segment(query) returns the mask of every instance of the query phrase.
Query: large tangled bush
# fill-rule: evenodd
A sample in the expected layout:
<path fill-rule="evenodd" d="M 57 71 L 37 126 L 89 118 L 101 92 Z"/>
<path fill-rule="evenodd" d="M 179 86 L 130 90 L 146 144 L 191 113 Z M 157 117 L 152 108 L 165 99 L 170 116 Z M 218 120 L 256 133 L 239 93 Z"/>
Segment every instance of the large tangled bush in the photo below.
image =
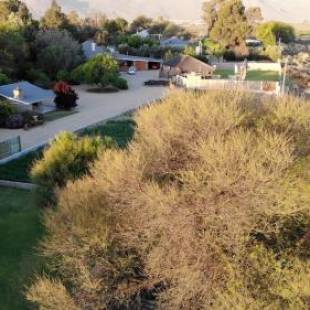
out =
<path fill-rule="evenodd" d="M 159 309 L 307 309 L 310 305 L 309 283 L 310 261 L 309 169 L 310 165 L 310 103 L 294 98 L 260 99 L 245 94 L 230 92 L 209 92 L 205 94 L 173 92 L 167 99 L 138 113 L 136 119 L 138 126 L 135 138 L 126 150 L 108 150 L 99 156 L 88 177 L 69 183 L 59 196 L 58 207 L 45 215 L 45 225 L 49 232 L 42 245 L 42 252 L 48 259 L 50 278 L 40 277 L 28 291 L 28 299 L 44 309 L 88 309 L 144 309 L 146 302 Z"/>

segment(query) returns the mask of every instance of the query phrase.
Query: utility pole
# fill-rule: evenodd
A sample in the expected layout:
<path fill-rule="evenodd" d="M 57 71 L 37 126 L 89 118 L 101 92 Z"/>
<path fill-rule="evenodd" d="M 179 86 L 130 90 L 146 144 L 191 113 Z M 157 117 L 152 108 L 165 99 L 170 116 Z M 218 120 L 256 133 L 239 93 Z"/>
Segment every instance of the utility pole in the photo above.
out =
<path fill-rule="evenodd" d="M 285 63 L 283 73 L 282 88 L 282 94 L 285 94 L 286 80 L 287 73 L 288 63 L 288 56 L 285 61 Z"/>

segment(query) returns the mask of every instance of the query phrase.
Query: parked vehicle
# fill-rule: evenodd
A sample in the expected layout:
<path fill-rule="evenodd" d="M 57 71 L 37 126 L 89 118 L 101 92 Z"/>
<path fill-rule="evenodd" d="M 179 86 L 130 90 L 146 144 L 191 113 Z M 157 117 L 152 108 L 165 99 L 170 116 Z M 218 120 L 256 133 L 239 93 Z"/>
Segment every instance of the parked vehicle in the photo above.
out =
<path fill-rule="evenodd" d="M 168 80 L 149 80 L 143 83 L 145 84 L 143 85 L 148 86 L 168 86 L 170 85 L 170 81 Z"/>
<path fill-rule="evenodd" d="M 136 73 L 136 68 L 134 66 L 130 66 L 132 67 L 129 67 L 128 72 L 129 75 L 135 75 Z"/>

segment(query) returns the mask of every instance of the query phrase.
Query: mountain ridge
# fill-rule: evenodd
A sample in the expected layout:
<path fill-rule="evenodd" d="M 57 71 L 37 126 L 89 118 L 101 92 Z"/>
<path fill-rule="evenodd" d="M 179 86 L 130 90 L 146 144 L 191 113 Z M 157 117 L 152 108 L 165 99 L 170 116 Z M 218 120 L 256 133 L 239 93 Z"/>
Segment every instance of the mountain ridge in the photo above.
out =
<path fill-rule="evenodd" d="M 92 12 L 96 12 L 100 11 L 109 16 L 121 16 L 131 20 L 138 15 L 143 14 L 154 17 L 161 16 L 175 20 L 180 20 L 197 21 L 201 19 L 202 11 L 202 4 L 205 0 L 182 0 L 181 5 L 178 0 L 126 0 L 59 0 L 65 11 L 76 10 L 80 13 L 85 15 Z M 258 6 L 262 8 L 263 14 L 266 20 L 280 20 L 290 22 L 302 22 L 310 18 L 309 14 L 310 8 L 310 0 L 304 0 L 244 0 L 245 6 Z M 36 16 L 41 15 L 52 0 L 25 0 Z"/>

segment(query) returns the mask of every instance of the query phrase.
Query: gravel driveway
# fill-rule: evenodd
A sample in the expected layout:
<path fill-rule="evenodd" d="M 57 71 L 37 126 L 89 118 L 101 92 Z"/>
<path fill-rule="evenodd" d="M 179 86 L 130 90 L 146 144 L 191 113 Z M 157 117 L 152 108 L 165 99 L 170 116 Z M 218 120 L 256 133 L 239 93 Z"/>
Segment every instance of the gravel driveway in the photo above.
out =
<path fill-rule="evenodd" d="M 0 129 L 0 141 L 19 136 L 21 137 L 22 149 L 28 149 L 46 143 L 61 131 L 74 131 L 94 124 L 98 122 L 112 118 L 130 110 L 137 108 L 142 105 L 160 98 L 164 96 L 168 88 L 160 87 L 145 87 L 143 84 L 146 80 L 158 78 L 158 71 L 147 71 L 143 72 L 137 72 L 136 76 L 122 75 L 128 80 L 129 90 L 116 93 L 106 94 L 98 94 L 86 92 L 87 86 L 80 86 L 76 87 L 80 99 L 79 100 L 77 109 L 79 113 L 74 114 L 54 121 L 45 123 L 43 126 L 36 127 L 26 131 L 22 129 L 18 130 L 14 130 Z"/>

